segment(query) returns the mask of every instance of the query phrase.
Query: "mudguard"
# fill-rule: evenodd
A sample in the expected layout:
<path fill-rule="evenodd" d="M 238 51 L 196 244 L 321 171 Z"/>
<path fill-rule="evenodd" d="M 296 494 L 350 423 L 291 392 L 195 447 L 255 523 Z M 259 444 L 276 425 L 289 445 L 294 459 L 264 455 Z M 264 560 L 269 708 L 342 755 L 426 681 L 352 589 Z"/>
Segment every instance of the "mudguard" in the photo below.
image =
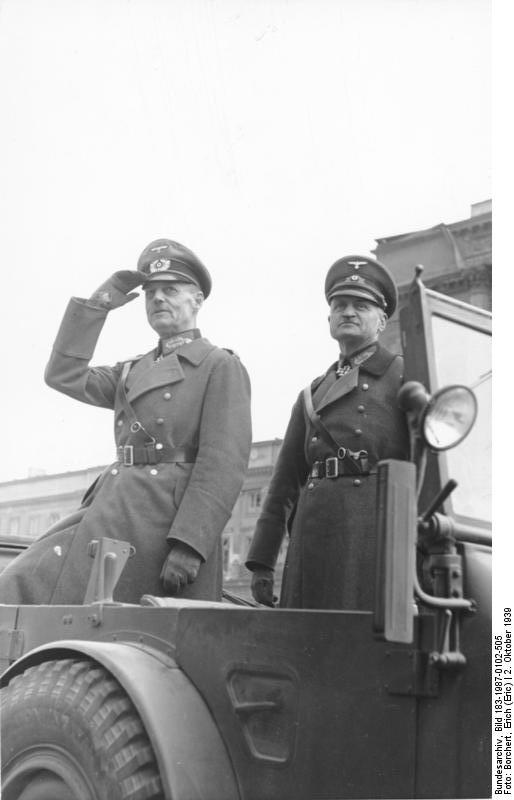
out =
<path fill-rule="evenodd" d="M 85 656 L 99 663 L 116 678 L 136 707 L 152 744 L 160 772 L 166 800 L 217 800 L 221 797 L 225 800 L 241 800 L 237 782 L 226 749 L 210 712 L 198 691 L 172 659 L 155 650 L 130 643 L 112 643 L 66 640 L 33 649 L 9 667 L 2 676 L 2 685 L 6 684 L 12 676 L 37 663 L 57 658 Z"/>

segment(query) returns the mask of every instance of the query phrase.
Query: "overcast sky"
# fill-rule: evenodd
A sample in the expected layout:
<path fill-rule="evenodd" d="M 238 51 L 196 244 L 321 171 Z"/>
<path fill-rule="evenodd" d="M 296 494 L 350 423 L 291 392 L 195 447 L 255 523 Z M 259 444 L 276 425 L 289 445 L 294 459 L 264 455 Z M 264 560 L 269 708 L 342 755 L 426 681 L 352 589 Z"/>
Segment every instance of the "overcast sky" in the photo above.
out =
<path fill-rule="evenodd" d="M 155 237 L 171 237 L 194 249 L 212 273 L 214 288 L 198 319 L 202 331 L 213 343 L 237 350 L 252 379 L 254 440 L 282 437 L 294 399 L 303 386 L 336 359 L 336 346 L 329 337 L 323 283 L 327 269 L 336 258 L 349 253 L 369 254 L 378 238 L 467 218 L 472 204 L 491 197 L 491 101 L 490 4 L 484 0 L 12 0 L 0 1 L 0 219 L 3 266 L 1 302 L 2 416 L 7 457 L 0 458 L 0 481 L 25 477 L 31 468 L 55 472 L 107 463 L 113 459 L 112 413 L 78 404 L 43 385 L 43 371 L 68 297 L 86 297 L 116 269 L 133 268 L 143 247 Z M 93 362 L 110 363 L 151 349 L 155 342 L 140 299 L 110 315 Z"/>

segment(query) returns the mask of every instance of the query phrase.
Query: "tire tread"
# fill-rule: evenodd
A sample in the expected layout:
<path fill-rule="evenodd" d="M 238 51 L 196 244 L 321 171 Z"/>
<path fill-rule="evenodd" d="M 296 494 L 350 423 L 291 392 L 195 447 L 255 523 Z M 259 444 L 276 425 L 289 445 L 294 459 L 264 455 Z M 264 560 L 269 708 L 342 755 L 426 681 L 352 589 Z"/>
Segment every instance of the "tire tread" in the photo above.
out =
<path fill-rule="evenodd" d="M 21 713 L 29 726 L 38 722 L 44 726 L 44 719 L 49 713 L 62 728 L 82 732 L 82 737 L 87 737 L 98 760 L 117 785 L 119 794 L 110 800 L 159 800 L 164 796 L 155 756 L 146 732 L 137 711 L 121 685 L 102 667 L 87 659 L 61 659 L 41 663 L 14 677 L 2 693 L 2 714 L 15 710 L 18 720 Z"/>

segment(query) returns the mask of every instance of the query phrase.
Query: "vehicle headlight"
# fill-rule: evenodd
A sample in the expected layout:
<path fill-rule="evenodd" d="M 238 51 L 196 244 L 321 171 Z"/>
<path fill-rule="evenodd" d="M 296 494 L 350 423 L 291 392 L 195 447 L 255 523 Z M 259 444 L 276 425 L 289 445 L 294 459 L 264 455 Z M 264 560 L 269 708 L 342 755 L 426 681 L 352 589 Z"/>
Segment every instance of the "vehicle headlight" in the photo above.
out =
<path fill-rule="evenodd" d="M 423 413 L 421 421 L 421 428 L 425 441 L 432 450 L 441 451 L 449 449 L 460 443 L 468 434 L 472 428 L 477 414 L 477 401 L 474 392 L 465 386 L 455 385 L 443 388 L 434 394 L 430 399 Z"/>

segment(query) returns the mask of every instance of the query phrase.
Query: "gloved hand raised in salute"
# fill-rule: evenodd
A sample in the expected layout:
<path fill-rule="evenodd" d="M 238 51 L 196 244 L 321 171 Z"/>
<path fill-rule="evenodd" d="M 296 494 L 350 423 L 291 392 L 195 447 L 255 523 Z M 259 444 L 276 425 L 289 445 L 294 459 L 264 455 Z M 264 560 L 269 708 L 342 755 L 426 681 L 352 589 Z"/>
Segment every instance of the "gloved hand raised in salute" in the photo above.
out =
<path fill-rule="evenodd" d="M 120 270 L 116 272 L 95 291 L 89 299 L 89 303 L 96 306 L 110 310 L 120 307 L 133 300 L 138 297 L 138 293 L 131 291 L 136 287 L 142 284 L 145 277 L 141 272 L 133 270 Z"/>

